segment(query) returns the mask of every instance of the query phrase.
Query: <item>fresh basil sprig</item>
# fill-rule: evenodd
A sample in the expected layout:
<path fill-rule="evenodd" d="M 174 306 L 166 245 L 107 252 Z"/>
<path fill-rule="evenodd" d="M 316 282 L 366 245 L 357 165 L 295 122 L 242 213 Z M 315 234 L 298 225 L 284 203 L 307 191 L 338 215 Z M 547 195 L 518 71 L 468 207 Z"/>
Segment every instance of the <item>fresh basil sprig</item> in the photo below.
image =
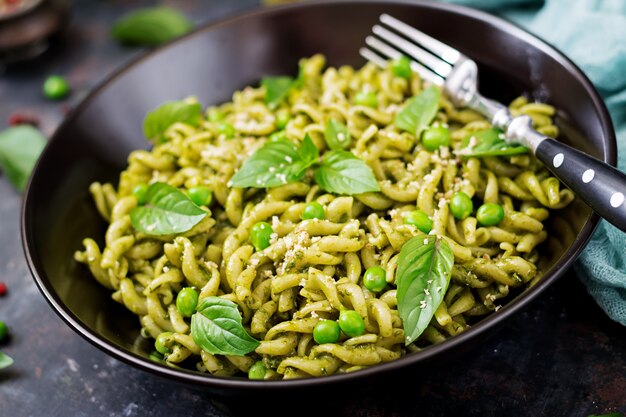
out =
<path fill-rule="evenodd" d="M 379 185 L 372 171 L 366 163 L 354 155 L 350 152 L 341 150 L 336 150 L 326 153 L 322 162 L 316 171 L 314 176 L 317 183 L 323 190 L 334 193 L 350 195 L 368 192 L 380 191 Z"/>
<path fill-rule="evenodd" d="M 431 235 L 418 235 L 406 242 L 402 247 L 399 255 L 396 275 L 398 310 L 403 323 L 405 335 L 405 344 L 410 344 L 418 338 L 429 324 L 435 312 L 443 300 L 449 284 L 453 263 L 453 254 L 451 248 L 444 239 Z"/>
<path fill-rule="evenodd" d="M 11 357 L 0 351 L 0 369 L 6 368 L 10 366 L 14 363 L 14 361 Z"/>
<path fill-rule="evenodd" d="M 434 118 L 438 111 L 441 92 L 439 88 L 434 86 L 430 86 L 422 91 L 413 98 L 409 99 L 404 107 L 396 116 L 394 122 L 395 126 L 412 134 L 419 138 L 423 130 L 428 127 Z"/>
<path fill-rule="evenodd" d="M 143 130 L 145 137 L 154 142 L 160 143 L 165 140 L 163 133 L 174 123 L 179 122 L 187 124 L 195 127 L 199 124 L 202 116 L 202 105 L 196 102 L 182 101 L 172 101 L 163 104 L 148 113 L 144 119 L 143 126 Z"/>
<path fill-rule="evenodd" d="M 299 147 L 288 139 L 282 139 L 268 142 L 247 159 L 239 170 L 230 180 L 230 186 L 239 187 L 261 188 L 274 187 L 301 180 L 309 167 L 316 165 L 314 177 L 319 186 L 326 191 L 341 194 L 350 195 L 381 190 L 373 173 L 367 164 L 348 151 L 336 150 L 328 152 L 320 163 L 319 152 L 310 138 L 307 134 Z"/>
<path fill-rule="evenodd" d="M 147 190 L 145 196 L 145 205 L 135 207 L 130 213 L 131 222 L 133 227 L 137 230 L 149 235 L 165 235 L 177 233 L 183 233 L 190 230 L 207 216 L 208 212 L 195 205 L 188 196 L 176 188 L 164 183 L 158 182 L 150 185 Z"/>
<path fill-rule="evenodd" d="M 200 301 L 196 312 L 191 319 L 191 334 L 194 341 L 201 348 L 210 354 L 233 355 L 241 356 L 252 352 L 260 343 L 246 332 L 242 324 L 242 318 L 237 306 L 234 302 L 220 297 L 206 297 Z"/>
<path fill-rule="evenodd" d="M 27 125 L 22 125 L 10 128 L 0 133 L 0 167 L 13 186 L 19 191 L 23 191 L 29 178 L 35 164 L 46 144 L 46 140 L 42 134 L 34 127 Z"/>
<path fill-rule="evenodd" d="M 298 181 L 304 176 L 306 169 L 318 161 L 319 153 L 308 134 L 299 146 L 287 139 L 282 139 L 267 142 L 245 161 L 243 165 L 231 179 L 230 184 L 235 187 L 246 187 L 257 188 L 274 187 L 289 183 Z"/>
<path fill-rule="evenodd" d="M 304 76 L 303 67 L 299 65 L 299 70 L 297 78 L 286 76 L 265 77 L 261 80 L 261 84 L 266 90 L 265 102 L 272 110 L 279 106 L 286 97 L 291 89 L 301 87 L 304 81 Z"/>
<path fill-rule="evenodd" d="M 326 125 L 325 132 L 325 141 L 328 146 L 331 150 L 338 150 L 347 148 L 351 142 L 351 136 L 348 129 L 346 125 L 334 119 L 329 119 Z"/>
<path fill-rule="evenodd" d="M 112 35 L 114 39 L 123 44 L 142 46 L 157 46 L 180 36 L 192 30 L 194 25 L 186 16 L 174 9 L 163 7 L 151 7 L 137 10 L 128 13 L 115 22 L 112 28 Z"/>
<path fill-rule="evenodd" d="M 507 156 L 527 153 L 528 149 L 521 145 L 511 145 L 504 140 L 504 132 L 496 128 L 491 128 L 474 132 L 466 136 L 461 143 L 459 150 L 456 151 L 456 154 L 463 157 L 476 157 L 499 156 Z"/>
<path fill-rule="evenodd" d="M 265 103 L 271 108 L 276 108 L 286 97 L 293 85 L 294 79 L 288 76 L 281 76 L 277 77 L 266 77 L 261 80 L 261 84 L 266 90 Z"/>

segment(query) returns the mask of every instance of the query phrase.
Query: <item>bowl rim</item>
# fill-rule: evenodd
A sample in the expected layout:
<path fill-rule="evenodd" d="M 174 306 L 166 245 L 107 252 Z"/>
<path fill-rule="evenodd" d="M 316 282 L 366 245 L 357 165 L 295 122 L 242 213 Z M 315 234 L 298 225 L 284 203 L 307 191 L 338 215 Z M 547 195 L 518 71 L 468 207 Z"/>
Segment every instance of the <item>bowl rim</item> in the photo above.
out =
<path fill-rule="evenodd" d="M 575 261 L 588 242 L 600 219 L 593 211 L 586 220 L 576 240 L 528 294 L 517 298 L 507 304 L 496 314 L 492 314 L 483 319 L 466 332 L 448 339 L 440 344 L 431 346 L 420 352 L 354 372 L 327 376 L 301 379 L 268 381 L 251 381 L 244 378 L 212 376 L 191 370 L 177 369 L 156 363 L 135 353 L 127 351 L 108 342 L 86 325 L 65 306 L 48 279 L 32 239 L 32 221 L 30 217 L 34 198 L 30 192 L 33 181 L 39 174 L 40 163 L 49 152 L 50 143 L 60 140 L 60 133 L 77 119 L 85 108 L 111 84 L 150 57 L 202 33 L 243 20 L 299 9 L 330 7 L 334 5 L 379 4 L 423 7 L 462 15 L 484 22 L 512 35 L 545 53 L 565 67 L 585 89 L 598 113 L 601 125 L 608 135 L 602 150 L 605 162 L 615 166 L 617 159 L 617 144 L 612 121 L 605 104 L 599 93 L 582 70 L 554 46 L 518 25 L 495 15 L 476 9 L 456 4 L 423 0 L 319 0 L 315 2 L 295 3 L 235 12 L 223 18 L 200 25 L 191 32 L 166 44 L 139 54 L 123 64 L 97 84 L 69 113 L 51 137 L 35 166 L 26 188 L 22 202 L 20 228 L 22 245 L 29 269 L 39 289 L 50 306 L 65 323 L 87 341 L 109 355 L 125 363 L 158 376 L 199 387 L 213 388 L 224 391 L 244 389 L 261 392 L 319 386 L 330 386 L 398 371 L 402 368 L 428 362 L 447 350 L 453 350 L 471 340 L 481 336 L 492 327 L 496 327 L 532 302 L 556 280 L 562 276 Z"/>

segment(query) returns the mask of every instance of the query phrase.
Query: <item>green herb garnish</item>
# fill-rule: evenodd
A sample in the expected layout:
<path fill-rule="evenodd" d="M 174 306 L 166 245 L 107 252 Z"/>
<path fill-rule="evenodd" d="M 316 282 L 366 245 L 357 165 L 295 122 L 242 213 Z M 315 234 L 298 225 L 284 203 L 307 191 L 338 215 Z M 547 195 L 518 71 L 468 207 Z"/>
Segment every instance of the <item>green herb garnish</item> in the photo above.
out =
<path fill-rule="evenodd" d="M 304 176 L 306 169 L 318 161 L 319 153 L 308 134 L 299 146 L 287 139 L 278 139 L 266 143 L 245 161 L 243 165 L 231 179 L 231 185 L 235 187 L 248 187 L 257 188 L 274 187 L 289 183 L 298 181 Z"/>
<path fill-rule="evenodd" d="M 477 157 L 500 156 L 507 156 L 527 153 L 529 149 L 520 145 L 511 145 L 504 140 L 504 132 L 496 128 L 491 128 L 474 132 L 466 136 L 461 143 L 460 147 L 456 152 L 457 155 L 464 157 Z"/>
<path fill-rule="evenodd" d="M 438 111 L 441 92 L 438 87 L 432 86 L 425 89 L 413 98 L 409 99 L 403 109 L 397 114 L 394 122 L 395 126 L 412 134 L 419 138 L 423 130 L 431 123 Z"/>
<path fill-rule="evenodd" d="M 194 24 L 186 16 L 174 9 L 163 7 L 152 7 L 136 10 L 128 13 L 115 22 L 112 28 L 112 36 L 120 43 L 129 45 L 146 46 L 152 47 L 162 44 L 176 38 L 189 32 L 194 28 Z"/>
<path fill-rule="evenodd" d="M 262 79 L 261 84 L 266 90 L 265 103 L 271 108 L 276 108 L 286 97 L 293 85 L 294 79 L 288 76 L 281 76 L 277 77 L 266 77 Z"/>
<path fill-rule="evenodd" d="M 163 104 L 148 113 L 144 119 L 143 126 L 143 130 L 144 134 L 147 139 L 156 143 L 161 143 L 165 141 L 164 132 L 172 125 L 178 122 L 187 124 L 194 127 L 199 124 L 202 116 L 202 106 L 200 103 L 187 101 L 172 101 Z"/>
<path fill-rule="evenodd" d="M 149 235 L 166 235 L 187 232 L 205 218 L 209 213 L 194 204 L 190 198 L 182 192 L 176 188 L 164 183 L 157 182 L 150 185 L 145 194 L 145 205 L 136 207 L 130 212 L 131 222 L 134 228 L 139 231 Z"/>
<path fill-rule="evenodd" d="M 418 235 L 406 242 L 402 247 L 399 255 L 396 275 L 398 310 L 403 323 L 405 335 L 405 344 L 410 344 L 418 338 L 429 324 L 435 312 L 443 300 L 449 284 L 454 260 L 452 250 L 445 240 L 432 235 Z"/>
<path fill-rule="evenodd" d="M 314 178 L 320 187 L 326 191 L 341 194 L 351 195 L 380 190 L 379 186 L 373 173 L 366 163 L 348 151 L 338 150 L 328 152 L 320 163 L 319 152 L 310 138 L 307 134 L 299 147 L 287 139 L 279 139 L 268 142 L 245 161 L 243 165 L 230 181 L 230 186 L 259 188 L 274 187 L 301 180 L 309 167 L 316 165 Z"/>
<path fill-rule="evenodd" d="M 325 133 L 325 139 L 326 143 L 331 150 L 336 150 L 345 149 L 350 146 L 351 140 L 351 136 L 348 129 L 346 125 L 334 119 L 330 119 L 326 124 Z"/>
<path fill-rule="evenodd" d="M 34 166 L 46 144 L 46 140 L 39 130 L 29 125 L 22 125 L 10 128 L 0 133 L 0 167 L 13 186 L 19 191 L 23 191 L 27 183 Z"/>
<path fill-rule="evenodd" d="M 339 194 L 353 195 L 368 192 L 380 191 L 379 185 L 371 169 L 365 162 L 354 155 L 350 152 L 341 150 L 335 150 L 327 153 L 315 173 L 315 179 L 318 185 L 326 191 Z"/>
<path fill-rule="evenodd" d="M 253 351 L 260 343 L 248 334 L 242 324 L 242 318 L 237 306 L 234 302 L 220 297 L 206 297 L 200 301 L 196 312 L 191 318 L 191 334 L 195 343 L 208 353 L 213 354 L 243 356 Z"/>
<path fill-rule="evenodd" d="M 304 77 L 303 68 L 300 64 L 297 78 L 295 78 L 288 76 L 264 77 L 261 81 L 261 86 L 265 87 L 266 91 L 265 102 L 271 109 L 277 108 L 287 96 L 289 92 L 292 88 L 298 88 L 302 86 L 304 82 Z"/>

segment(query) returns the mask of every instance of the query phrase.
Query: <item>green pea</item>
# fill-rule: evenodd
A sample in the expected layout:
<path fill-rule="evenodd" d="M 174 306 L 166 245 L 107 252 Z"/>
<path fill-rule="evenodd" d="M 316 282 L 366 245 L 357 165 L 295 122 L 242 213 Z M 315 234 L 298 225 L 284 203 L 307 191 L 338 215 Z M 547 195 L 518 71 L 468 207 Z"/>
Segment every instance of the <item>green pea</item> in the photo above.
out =
<path fill-rule="evenodd" d="M 324 208 L 318 201 L 313 201 L 308 203 L 305 207 L 303 212 L 301 216 L 302 220 L 317 219 L 323 220 L 325 217 L 325 212 Z"/>
<path fill-rule="evenodd" d="M 339 340 L 341 331 L 339 323 L 337 321 L 324 319 L 317 322 L 313 330 L 313 337 L 316 343 L 320 344 L 331 343 L 335 343 Z"/>
<path fill-rule="evenodd" d="M 272 133 L 269 137 L 269 140 L 272 141 L 286 140 L 287 138 L 287 136 L 284 130 L 283 130 L 276 132 Z"/>
<path fill-rule="evenodd" d="M 208 111 L 208 112 L 207 116 L 209 121 L 214 122 L 218 122 L 224 119 L 224 114 L 216 107 L 211 107 Z"/>
<path fill-rule="evenodd" d="M 176 306 L 181 315 L 185 317 L 191 317 L 194 313 L 196 309 L 198 302 L 199 294 L 194 288 L 190 287 L 184 287 L 178 294 L 176 300 Z"/>
<path fill-rule="evenodd" d="M 1 321 L 0 322 L 0 342 L 5 339 L 8 333 L 8 327 L 5 322 Z"/>
<path fill-rule="evenodd" d="M 248 372 L 248 378 L 251 380 L 263 380 L 267 371 L 267 369 L 265 365 L 264 365 L 262 361 L 256 361 L 250 368 Z"/>
<path fill-rule="evenodd" d="M 500 205 L 493 203 L 488 203 L 480 206 L 476 213 L 476 217 L 479 224 L 483 226 L 494 226 L 500 224 L 504 218 L 504 209 Z"/>
<path fill-rule="evenodd" d="M 354 105 L 361 105 L 374 108 L 378 107 L 378 102 L 376 94 L 374 91 L 370 91 L 366 92 L 363 91 L 356 94 L 354 98 Z"/>
<path fill-rule="evenodd" d="M 236 131 L 232 124 L 223 122 L 218 123 L 218 132 L 225 135 L 226 138 L 232 138 L 236 135 Z"/>
<path fill-rule="evenodd" d="M 426 213 L 420 210 L 416 210 L 409 212 L 404 215 L 404 223 L 407 224 L 414 225 L 419 230 L 425 233 L 429 233 L 432 229 L 433 225 L 432 221 Z"/>
<path fill-rule="evenodd" d="M 407 79 L 411 78 L 412 72 L 410 59 L 407 56 L 403 55 L 393 61 L 391 69 L 393 74 L 399 77 L 405 78 Z"/>
<path fill-rule="evenodd" d="M 201 206 L 207 206 L 211 204 L 212 198 L 212 193 L 210 189 L 205 186 L 196 186 L 189 189 L 188 192 L 189 197 L 196 205 Z"/>
<path fill-rule="evenodd" d="M 166 346 L 167 340 L 169 337 L 173 335 L 173 333 L 171 332 L 161 332 L 163 333 L 159 334 L 155 341 L 155 349 L 160 353 L 164 355 L 171 353 L 171 349 Z"/>
<path fill-rule="evenodd" d="M 285 128 L 290 120 L 290 116 L 289 112 L 285 110 L 282 110 L 276 113 L 276 127 L 281 130 L 285 129 Z"/>
<path fill-rule="evenodd" d="M 364 274 L 363 281 L 364 286 L 369 290 L 373 292 L 379 292 L 383 290 L 387 285 L 386 278 L 386 270 L 379 266 L 375 266 L 367 269 Z"/>
<path fill-rule="evenodd" d="M 467 218 L 473 211 L 473 203 L 470 197 L 466 193 L 462 192 L 456 192 L 453 196 L 450 202 L 450 210 L 454 217 L 460 220 Z"/>
<path fill-rule="evenodd" d="M 44 82 L 42 87 L 44 96 L 49 99 L 58 100 L 66 97 L 69 93 L 70 88 L 68 82 L 62 77 L 58 75 L 52 75 L 47 78 Z"/>
<path fill-rule="evenodd" d="M 266 222 L 259 222 L 252 226 L 250 237 L 250 240 L 256 251 L 260 251 L 266 248 L 270 245 L 271 235 L 273 234 L 273 230 L 270 224 Z"/>
<path fill-rule="evenodd" d="M 132 193 L 136 198 L 139 205 L 144 205 L 146 202 L 146 194 L 148 189 L 148 185 L 144 183 L 142 183 L 137 185 L 133 188 Z"/>
<path fill-rule="evenodd" d="M 430 151 L 434 151 L 438 149 L 443 146 L 448 146 L 450 143 L 450 133 L 448 129 L 444 127 L 439 126 L 429 128 L 423 132 L 422 137 L 422 143 L 425 148 Z"/>
<path fill-rule="evenodd" d="M 360 336 L 364 333 L 365 327 L 364 321 L 360 314 L 354 310 L 342 310 L 340 313 L 338 322 L 341 329 L 347 336 L 352 337 Z"/>

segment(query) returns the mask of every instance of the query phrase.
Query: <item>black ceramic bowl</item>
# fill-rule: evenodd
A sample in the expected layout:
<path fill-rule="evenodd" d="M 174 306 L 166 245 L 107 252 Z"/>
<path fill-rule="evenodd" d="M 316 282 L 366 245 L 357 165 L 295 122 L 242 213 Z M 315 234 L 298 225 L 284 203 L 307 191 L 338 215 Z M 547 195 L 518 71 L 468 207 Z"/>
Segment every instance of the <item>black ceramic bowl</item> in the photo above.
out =
<path fill-rule="evenodd" d="M 530 303 L 570 267 L 590 237 L 598 218 L 579 201 L 552 217 L 549 224 L 550 238 L 543 246 L 545 276 L 537 285 L 517 296 L 498 312 L 486 318 L 465 333 L 440 344 L 395 361 L 353 373 L 301 380 L 260 382 L 237 378 L 218 378 L 192 371 L 171 368 L 150 361 L 151 342 L 139 337 L 139 320 L 111 299 L 109 291 L 98 285 L 83 266 L 75 263 L 71 257 L 85 236 L 103 236 L 105 226 L 97 214 L 88 192 L 91 181 L 116 181 L 132 149 L 148 147 L 140 129 L 145 113 L 165 101 L 195 94 L 204 105 L 223 102 L 231 97 L 233 91 L 258 82 L 262 76 L 295 73 L 299 58 L 317 53 L 325 54 L 330 65 L 350 64 L 358 66 L 364 63 L 357 52 L 381 12 L 389 13 L 454 46 L 480 63 L 480 88 L 486 95 L 506 102 L 522 93 L 547 101 L 559 109 L 557 122 L 565 134 L 563 140 L 613 165 L 616 160 L 616 143 L 610 119 L 603 103 L 589 81 L 573 63 L 549 45 L 515 26 L 488 14 L 443 3 L 408 1 L 308 2 L 257 11 L 203 27 L 193 33 L 143 57 L 119 71 L 95 90 L 65 121 L 50 141 L 36 167 L 25 196 L 22 217 L 22 238 L 29 265 L 42 294 L 64 321 L 85 339 L 116 358 L 164 377 L 204 387 L 217 394 L 263 393 L 329 387 L 360 382 L 376 383 L 405 369 L 416 371 L 431 363 L 437 363 L 475 345 Z"/>

